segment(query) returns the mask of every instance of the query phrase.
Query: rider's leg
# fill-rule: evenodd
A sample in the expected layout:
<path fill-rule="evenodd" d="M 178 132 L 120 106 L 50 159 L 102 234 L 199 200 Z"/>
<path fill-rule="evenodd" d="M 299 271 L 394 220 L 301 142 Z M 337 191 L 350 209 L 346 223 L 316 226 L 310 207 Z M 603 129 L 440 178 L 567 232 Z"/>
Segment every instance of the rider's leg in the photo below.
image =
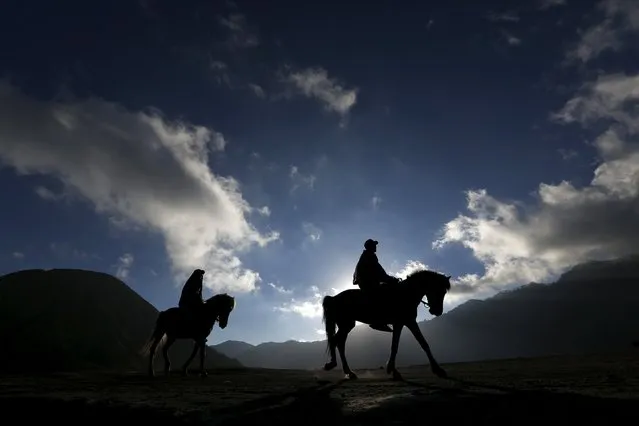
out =
<path fill-rule="evenodd" d="M 366 282 L 359 284 L 360 288 L 368 293 L 370 297 L 374 297 L 377 295 L 371 293 L 378 289 L 380 285 L 379 283 L 374 283 Z M 368 326 L 371 328 L 378 331 L 388 332 L 392 332 L 392 328 L 389 327 L 389 325 L 381 323 L 373 323 Z"/>

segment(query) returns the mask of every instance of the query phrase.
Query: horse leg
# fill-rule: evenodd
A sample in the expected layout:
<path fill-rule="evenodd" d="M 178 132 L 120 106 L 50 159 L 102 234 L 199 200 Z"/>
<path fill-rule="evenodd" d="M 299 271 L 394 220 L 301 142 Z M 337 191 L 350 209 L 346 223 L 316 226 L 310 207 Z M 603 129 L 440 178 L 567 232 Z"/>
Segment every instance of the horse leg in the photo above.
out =
<path fill-rule="evenodd" d="M 208 374 L 204 366 L 206 351 L 206 338 L 199 340 L 198 344 L 200 352 L 200 376 L 203 378 L 208 376 Z"/>
<path fill-rule="evenodd" d="M 391 347 L 391 351 L 389 359 L 387 363 L 386 370 L 387 374 L 393 374 L 393 380 L 402 380 L 401 374 L 397 371 L 396 366 L 396 357 L 398 350 L 401 334 L 403 328 L 403 324 L 393 324 L 393 330 Z"/>
<path fill-rule="evenodd" d="M 184 364 L 182 370 L 183 375 L 186 376 L 188 375 L 188 368 L 190 364 L 195 357 L 197 353 L 198 350 L 200 349 L 199 342 L 195 341 L 193 349 L 191 354 Z"/>
<path fill-rule="evenodd" d="M 349 332 L 356 326 L 355 321 L 350 321 L 338 325 L 338 331 L 335 336 L 336 345 L 339 352 L 343 370 L 344 373 L 348 379 L 358 379 L 357 375 L 353 372 L 351 370 L 348 364 L 345 353 L 345 345 Z"/>
<path fill-rule="evenodd" d="M 426 354 L 429 360 L 431 367 L 432 372 L 437 376 L 441 378 L 447 378 L 447 375 L 444 369 L 440 367 L 438 363 L 435 359 L 426 340 L 421 332 L 417 323 L 416 322 L 412 322 L 406 325 L 412 333 Z"/>
<path fill-rule="evenodd" d="M 158 345 L 161 339 L 162 338 L 154 338 L 153 342 L 152 342 L 150 347 L 148 357 L 149 355 L 148 364 L 148 374 L 150 377 L 154 377 L 155 373 L 154 372 L 154 359 L 157 348 Z"/>
<path fill-rule="evenodd" d="M 170 367 L 171 365 L 169 357 L 169 350 L 170 348 L 174 343 L 176 339 L 173 337 L 168 337 L 167 335 L 167 339 L 164 346 L 163 346 L 162 350 L 165 363 L 164 370 L 166 376 L 170 375 Z"/>

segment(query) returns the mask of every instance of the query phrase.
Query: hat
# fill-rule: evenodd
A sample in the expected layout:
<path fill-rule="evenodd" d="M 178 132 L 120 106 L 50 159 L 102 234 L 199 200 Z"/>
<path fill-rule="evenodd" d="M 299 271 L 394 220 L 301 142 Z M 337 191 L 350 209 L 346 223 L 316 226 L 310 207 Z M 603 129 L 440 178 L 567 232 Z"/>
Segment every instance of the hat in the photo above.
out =
<path fill-rule="evenodd" d="M 378 241 L 371 239 L 367 239 L 364 244 L 364 247 L 367 248 L 374 246 L 376 246 L 378 243 Z"/>

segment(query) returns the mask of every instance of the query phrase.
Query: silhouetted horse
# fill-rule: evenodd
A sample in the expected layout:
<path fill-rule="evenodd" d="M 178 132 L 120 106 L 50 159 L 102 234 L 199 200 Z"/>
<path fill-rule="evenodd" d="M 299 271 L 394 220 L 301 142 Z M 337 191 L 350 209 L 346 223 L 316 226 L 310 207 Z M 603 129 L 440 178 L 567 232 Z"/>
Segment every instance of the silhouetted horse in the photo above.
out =
<path fill-rule="evenodd" d="M 199 350 L 200 354 L 200 376 L 205 377 L 207 373 L 204 367 L 207 337 L 211 332 L 216 320 L 218 321 L 220 328 L 224 329 L 227 325 L 229 316 L 235 305 L 235 298 L 226 294 L 218 294 L 206 300 L 197 312 L 190 313 L 176 307 L 160 312 L 152 335 L 143 348 L 143 354 L 149 355 L 148 374 L 154 377 L 154 370 L 153 363 L 156 349 L 160 342 L 164 340 L 163 355 L 165 362 L 165 374 L 169 374 L 171 365 L 168 354 L 169 349 L 177 339 L 193 339 L 195 343 L 192 353 L 183 366 L 182 370 L 184 375 L 188 375 L 188 367 Z"/>
<path fill-rule="evenodd" d="M 331 370 L 337 366 L 336 355 L 336 346 L 339 351 L 344 374 L 350 379 L 356 379 L 357 375 L 350 370 L 345 354 L 345 344 L 349 333 L 355 326 L 357 321 L 368 324 L 392 324 L 393 328 L 391 351 L 386 370 L 388 374 L 392 373 L 394 379 L 402 379 L 395 366 L 395 361 L 402 329 L 405 325 L 410 330 L 428 357 L 433 373 L 440 377 L 446 377 L 446 373 L 438 364 L 417 324 L 417 310 L 420 303 L 428 304 L 431 315 L 440 316 L 443 311 L 443 300 L 451 285 L 449 276 L 426 270 L 420 270 L 410 274 L 405 280 L 395 284 L 385 284 L 374 290 L 364 291 L 357 289 L 346 290 L 334 296 L 325 296 L 323 300 L 323 317 L 327 338 L 327 350 L 330 354 L 331 360 L 323 366 L 325 370 Z M 425 295 L 429 299 L 427 303 L 422 301 Z M 335 326 L 339 327 L 336 334 Z"/>

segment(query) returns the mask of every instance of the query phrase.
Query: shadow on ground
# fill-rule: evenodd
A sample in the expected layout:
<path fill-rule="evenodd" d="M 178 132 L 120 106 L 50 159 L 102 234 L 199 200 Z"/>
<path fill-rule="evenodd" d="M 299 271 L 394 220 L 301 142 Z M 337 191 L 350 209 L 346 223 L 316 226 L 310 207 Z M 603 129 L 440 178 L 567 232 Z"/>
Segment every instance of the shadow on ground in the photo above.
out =
<path fill-rule="evenodd" d="M 122 422 L 148 424 L 157 423 L 169 425 L 203 424 L 212 425 L 337 425 L 341 424 L 396 425 L 422 423 L 435 424 L 439 421 L 448 423 L 461 421 L 476 424 L 514 423 L 518 425 L 541 424 L 558 420 L 601 422 L 627 421 L 637 415 L 637 399 L 604 398 L 546 391 L 526 391 L 498 386 L 486 386 L 479 383 L 452 380 L 454 386 L 442 386 L 409 381 L 402 383 L 401 392 L 390 396 L 381 392 L 358 399 L 357 392 L 363 388 L 356 382 L 320 382 L 315 386 L 281 394 L 263 397 L 237 405 L 209 411 L 205 407 L 199 412 L 181 413 L 169 409 L 110 405 L 108 401 L 62 401 L 53 399 L 15 396 L 0 399 L 0 410 L 4 416 L 22 424 L 52 423 L 59 419 L 67 424 L 112 425 Z"/>

